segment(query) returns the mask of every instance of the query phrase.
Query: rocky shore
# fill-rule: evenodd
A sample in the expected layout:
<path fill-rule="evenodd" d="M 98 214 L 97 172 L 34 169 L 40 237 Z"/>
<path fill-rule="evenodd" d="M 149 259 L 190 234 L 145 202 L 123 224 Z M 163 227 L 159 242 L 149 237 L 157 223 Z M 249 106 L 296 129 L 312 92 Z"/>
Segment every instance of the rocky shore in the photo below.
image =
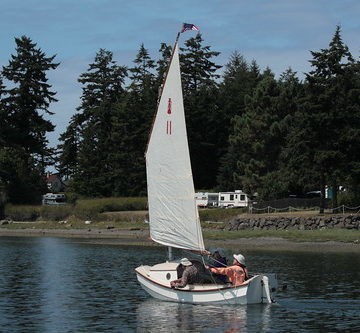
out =
<path fill-rule="evenodd" d="M 360 230 L 360 214 L 354 214 L 350 215 L 318 216 L 290 217 L 280 217 L 282 216 L 271 217 L 267 216 L 263 217 L 236 217 L 225 225 L 224 230 L 232 231 L 239 230 L 282 230 L 291 229 L 304 230 L 327 229 L 332 229 L 336 228 L 341 229 L 349 229 Z"/>

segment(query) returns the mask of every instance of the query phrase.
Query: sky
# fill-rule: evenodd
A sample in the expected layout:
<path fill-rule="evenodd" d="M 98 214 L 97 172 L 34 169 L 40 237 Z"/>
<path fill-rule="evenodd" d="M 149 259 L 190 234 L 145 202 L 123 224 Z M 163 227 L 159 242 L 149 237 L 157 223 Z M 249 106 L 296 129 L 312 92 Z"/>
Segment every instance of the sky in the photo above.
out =
<path fill-rule="evenodd" d="M 0 66 L 7 66 L 12 54 L 16 54 L 14 38 L 24 35 L 31 38 L 48 56 L 56 55 L 55 62 L 61 62 L 55 71 L 48 72 L 49 82 L 57 93 L 58 102 L 51 105 L 49 110 L 55 114 L 49 118 L 56 127 L 55 131 L 48 135 L 50 146 L 57 146 L 59 134 L 64 132 L 71 118 L 80 102 L 81 86 L 77 81 L 80 74 L 86 72 L 100 48 L 112 51 L 116 63 L 131 67 L 142 42 L 154 59 L 158 59 L 160 43 L 165 42 L 172 45 L 183 22 L 194 24 L 199 27 L 204 41 L 204 45 L 211 45 L 211 50 L 222 52 L 214 61 L 220 65 L 225 65 L 234 51 L 240 52 L 248 62 L 255 60 L 263 71 L 267 66 L 278 76 L 289 67 L 296 71 L 301 80 L 310 69 L 311 51 L 318 51 L 328 47 L 337 25 L 341 26 L 343 41 L 349 48 L 355 58 L 359 59 L 360 39 L 360 0 L 184 0 L 178 1 L 166 0 L 0 0 Z M 180 45 L 186 40 L 195 36 L 196 32 L 187 31 L 181 36 Z"/>

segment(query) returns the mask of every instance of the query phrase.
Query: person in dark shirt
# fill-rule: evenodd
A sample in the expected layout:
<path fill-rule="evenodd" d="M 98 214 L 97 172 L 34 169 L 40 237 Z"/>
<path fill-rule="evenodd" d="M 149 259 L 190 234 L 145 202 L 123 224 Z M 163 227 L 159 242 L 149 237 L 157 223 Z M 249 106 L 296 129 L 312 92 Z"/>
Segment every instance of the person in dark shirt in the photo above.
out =
<path fill-rule="evenodd" d="M 212 268 L 227 267 L 227 260 L 224 253 L 223 249 L 216 249 L 212 251 L 209 262 L 209 267 Z M 213 278 L 215 283 L 221 283 L 225 284 L 229 282 L 227 276 L 213 273 Z"/>
<path fill-rule="evenodd" d="M 216 249 L 211 253 L 209 266 L 212 267 L 226 267 L 227 265 L 227 260 L 224 254 L 224 253 L 223 249 L 219 249 Z"/>
<path fill-rule="evenodd" d="M 185 258 L 181 259 L 180 263 L 184 268 L 183 273 L 182 271 L 182 276 L 176 280 L 170 282 L 171 287 L 174 288 L 184 288 L 186 285 L 191 284 L 199 284 L 203 283 L 203 279 L 198 265 L 193 264 L 189 259 Z"/>

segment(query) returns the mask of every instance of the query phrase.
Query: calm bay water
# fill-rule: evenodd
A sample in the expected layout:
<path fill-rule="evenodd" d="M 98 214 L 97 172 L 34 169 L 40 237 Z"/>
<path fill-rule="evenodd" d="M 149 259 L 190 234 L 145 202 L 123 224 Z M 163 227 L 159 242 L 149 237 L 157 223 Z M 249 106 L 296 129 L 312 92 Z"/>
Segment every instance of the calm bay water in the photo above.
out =
<path fill-rule="evenodd" d="M 277 302 L 272 305 L 233 306 L 227 305 L 200 305 L 180 304 L 157 301 L 146 294 L 137 283 L 134 268 L 141 264 L 153 264 L 165 259 L 165 249 L 156 247 L 115 246 L 84 243 L 80 240 L 55 238 L 24 238 L 9 237 L 0 239 L 0 332 L 360 332 L 360 255 L 348 253 L 306 253 L 254 251 L 243 251 L 251 271 L 277 272 L 281 284 L 287 284 L 288 288 L 275 296 Z M 174 253 L 182 257 L 181 251 Z"/>

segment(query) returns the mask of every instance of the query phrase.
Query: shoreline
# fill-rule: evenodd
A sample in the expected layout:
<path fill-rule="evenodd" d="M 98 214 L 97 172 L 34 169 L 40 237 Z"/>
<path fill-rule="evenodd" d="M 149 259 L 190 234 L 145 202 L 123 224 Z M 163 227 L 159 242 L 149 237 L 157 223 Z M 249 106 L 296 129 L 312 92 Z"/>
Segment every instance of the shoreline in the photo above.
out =
<path fill-rule="evenodd" d="M 94 244 L 111 245 L 151 246 L 162 246 L 153 242 L 149 236 L 149 230 L 145 229 L 137 229 L 131 230 L 115 229 L 36 229 L 32 228 L 20 229 L 12 229 L 0 228 L 0 239 L 3 237 L 51 237 L 77 239 L 83 242 Z M 279 251 L 336 252 L 355 252 L 360 253 L 360 244 L 353 242 L 325 241 L 297 242 L 284 239 L 280 237 L 260 237 L 256 238 L 244 238 L 216 240 L 204 240 L 206 248 L 222 247 L 228 249 L 254 250 Z"/>

